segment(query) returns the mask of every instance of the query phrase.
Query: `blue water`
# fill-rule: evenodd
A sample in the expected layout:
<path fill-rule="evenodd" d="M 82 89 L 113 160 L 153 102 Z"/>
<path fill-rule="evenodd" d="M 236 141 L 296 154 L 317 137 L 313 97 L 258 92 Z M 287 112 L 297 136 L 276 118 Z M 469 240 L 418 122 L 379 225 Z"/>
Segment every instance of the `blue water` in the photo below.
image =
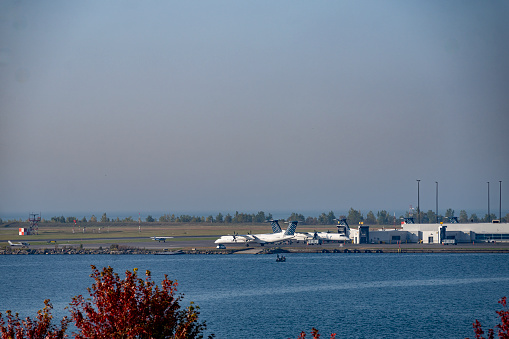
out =
<path fill-rule="evenodd" d="M 216 338 L 296 338 L 302 329 L 309 333 L 312 327 L 317 327 L 324 338 L 334 331 L 341 338 L 458 338 L 473 337 L 472 322 L 477 318 L 487 327 L 491 328 L 499 322 L 495 311 L 500 309 L 497 301 L 504 296 L 509 296 L 509 254 L 288 254 L 286 263 L 276 263 L 273 255 L 191 255 L 169 256 L 137 255 L 110 256 L 106 255 L 0 256 L 0 312 L 10 309 L 24 316 L 35 316 L 37 310 L 43 308 L 43 300 L 49 298 L 54 306 L 53 314 L 57 320 L 67 314 L 66 307 L 74 295 L 86 293 L 86 288 L 92 285 L 90 264 L 100 267 L 111 266 L 119 273 L 137 267 L 142 276 L 145 269 L 151 270 L 154 280 L 159 284 L 165 274 L 179 283 L 178 291 L 185 294 L 182 305 L 187 306 L 191 300 L 200 306 L 200 319 L 207 321 L 208 331 L 216 334 Z"/>

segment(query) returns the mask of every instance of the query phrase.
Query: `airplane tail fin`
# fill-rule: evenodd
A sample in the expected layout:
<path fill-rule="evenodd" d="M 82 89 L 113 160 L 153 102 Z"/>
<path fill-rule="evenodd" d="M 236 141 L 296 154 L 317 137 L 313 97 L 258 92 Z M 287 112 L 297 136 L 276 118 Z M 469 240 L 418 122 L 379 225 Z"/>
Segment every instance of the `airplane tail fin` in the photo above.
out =
<path fill-rule="evenodd" d="M 298 221 L 292 221 L 289 225 L 287 229 L 284 234 L 285 235 L 294 235 L 297 227 Z"/>
<path fill-rule="evenodd" d="M 270 220 L 272 229 L 273 234 L 274 233 L 281 233 L 282 231 L 282 230 L 279 224 L 277 219 L 275 220 Z"/>
<path fill-rule="evenodd" d="M 338 233 L 343 234 L 348 237 L 349 237 L 350 231 L 350 229 L 346 219 L 340 219 L 342 220 L 337 220 L 338 222 L 337 229 L 338 227 Z"/>
<path fill-rule="evenodd" d="M 14 245 L 10 240 L 8 241 L 9 245 L 13 246 Z"/>

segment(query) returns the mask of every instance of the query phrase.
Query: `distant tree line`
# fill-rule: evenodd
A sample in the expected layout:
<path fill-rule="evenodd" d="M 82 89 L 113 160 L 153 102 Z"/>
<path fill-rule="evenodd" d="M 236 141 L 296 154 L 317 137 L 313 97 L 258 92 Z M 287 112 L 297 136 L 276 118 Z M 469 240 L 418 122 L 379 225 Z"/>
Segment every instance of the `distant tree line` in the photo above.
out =
<path fill-rule="evenodd" d="M 336 220 L 346 219 L 350 225 L 357 225 L 362 222 L 367 225 L 399 225 L 404 218 L 414 218 L 415 223 L 419 221 L 424 224 L 429 224 L 443 222 L 448 222 L 456 217 L 459 223 L 476 223 L 489 222 L 498 219 L 496 215 L 492 213 L 481 218 L 474 213 L 469 216 L 465 210 L 461 210 L 458 216 L 455 215 L 455 211 L 449 208 L 444 215 L 438 215 L 432 210 L 411 213 L 407 212 L 403 215 L 397 217 L 384 210 L 375 212 L 369 211 L 365 216 L 361 211 L 351 208 L 346 215 L 339 215 L 337 218 L 333 211 L 327 213 L 323 212 L 317 217 L 306 216 L 293 212 L 285 221 L 298 221 L 302 224 L 307 225 L 331 225 L 336 224 Z M 234 215 L 218 213 L 215 217 L 212 215 L 206 216 L 194 216 L 185 214 L 177 216 L 174 214 L 164 214 L 157 219 L 161 223 L 213 223 L 228 224 L 233 223 L 237 224 L 242 223 L 261 223 L 269 221 L 273 218 L 272 214 L 261 211 L 255 214 L 241 213 L 237 211 Z M 99 222 L 104 223 L 130 223 L 141 222 L 141 218 L 135 219 L 132 217 L 110 219 L 104 212 L 99 220 L 94 214 L 88 219 L 84 217 L 80 219 L 73 216 L 54 216 L 48 220 L 43 218 L 42 222 L 61 223 L 85 223 L 90 222 L 95 223 Z M 153 216 L 149 215 L 143 220 L 146 222 L 157 222 Z M 508 222 L 509 218 L 509 212 L 506 216 L 501 218 L 501 222 Z M 6 222 L 17 222 L 17 220 L 10 220 Z"/>

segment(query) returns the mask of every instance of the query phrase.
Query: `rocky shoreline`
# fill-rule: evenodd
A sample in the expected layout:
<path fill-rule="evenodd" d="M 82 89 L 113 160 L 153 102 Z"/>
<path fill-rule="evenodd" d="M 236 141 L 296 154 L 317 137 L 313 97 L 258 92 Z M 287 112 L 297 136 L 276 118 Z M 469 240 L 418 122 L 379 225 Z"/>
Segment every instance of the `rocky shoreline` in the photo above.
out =
<path fill-rule="evenodd" d="M 41 248 L 37 249 L 25 248 L 10 248 L 0 249 L 0 255 L 169 255 L 192 254 L 222 255 L 247 253 L 245 254 L 265 254 L 288 253 L 342 253 L 346 254 L 351 253 L 509 253 L 509 247 L 481 247 L 477 248 L 469 247 L 456 247 L 449 246 L 429 248 L 427 247 L 409 247 L 405 248 L 391 247 L 382 247 L 371 246 L 348 248 L 321 248 L 317 247 L 307 248 L 258 248 L 236 249 L 219 249 L 199 248 L 176 250 L 172 251 L 157 249 L 150 249 L 118 246 L 105 249 L 101 248 L 79 248 L 75 247 Z"/>

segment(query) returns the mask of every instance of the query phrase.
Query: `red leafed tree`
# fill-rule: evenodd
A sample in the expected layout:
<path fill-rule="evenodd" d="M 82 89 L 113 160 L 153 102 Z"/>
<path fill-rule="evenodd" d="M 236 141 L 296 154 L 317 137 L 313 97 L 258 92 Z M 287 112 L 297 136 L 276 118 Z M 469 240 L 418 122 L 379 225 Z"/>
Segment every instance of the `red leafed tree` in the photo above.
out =
<path fill-rule="evenodd" d="M 509 339 L 509 310 L 507 304 L 506 297 L 504 297 L 498 302 L 502 305 L 503 309 L 495 312 L 500 316 L 500 324 L 496 325 L 496 327 L 498 330 L 498 338 Z M 477 319 L 473 325 L 475 334 L 475 338 L 480 339 L 486 339 L 484 336 L 483 338 L 484 331 L 480 322 Z M 494 329 L 488 329 L 487 339 L 493 339 L 495 333 Z"/>
<path fill-rule="evenodd" d="M 312 339 L 319 339 L 320 337 L 319 330 L 313 327 L 310 334 L 312 335 Z M 303 331 L 302 331 L 297 339 L 305 339 L 306 337 L 306 333 Z M 330 339 L 335 339 L 336 337 L 336 333 L 332 333 L 330 337 Z"/>
<path fill-rule="evenodd" d="M 51 324 L 52 316 L 51 314 L 52 306 L 49 300 L 44 300 L 45 307 L 41 310 L 39 310 L 36 318 L 32 319 L 28 317 L 24 320 L 20 320 L 18 314 L 13 315 L 11 311 L 6 311 L 6 320 L 0 312 L 0 334 L 2 339 L 57 339 L 66 338 L 65 332 L 70 321 L 68 318 L 64 317 L 61 321 L 60 328 Z"/>
<path fill-rule="evenodd" d="M 73 298 L 70 308 L 71 314 L 76 326 L 80 332 L 75 334 L 76 338 L 203 338 L 202 332 L 206 328 L 205 324 L 198 321 L 198 307 L 192 304 L 184 310 L 180 308 L 181 295 L 176 296 L 177 283 L 168 279 L 166 274 L 160 288 L 151 280 L 150 271 L 147 271 L 145 280 L 137 276 L 137 270 L 126 271 L 125 279 L 120 278 L 110 266 L 100 271 L 93 265 L 91 277 L 96 281 L 88 291 L 92 299 L 86 299 L 81 295 Z"/>

